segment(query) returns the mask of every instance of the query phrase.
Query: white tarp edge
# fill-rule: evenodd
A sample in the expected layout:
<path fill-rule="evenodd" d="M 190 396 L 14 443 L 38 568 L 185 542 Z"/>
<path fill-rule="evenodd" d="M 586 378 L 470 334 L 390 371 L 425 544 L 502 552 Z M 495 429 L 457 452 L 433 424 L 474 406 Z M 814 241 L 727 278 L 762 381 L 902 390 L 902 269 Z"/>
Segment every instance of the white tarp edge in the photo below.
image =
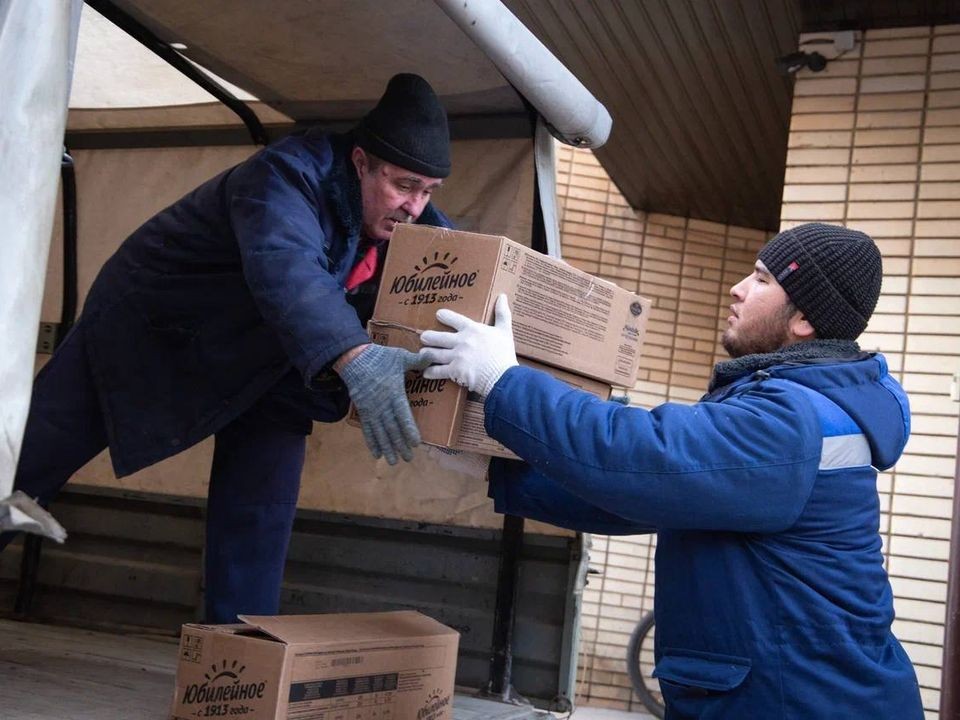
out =
<path fill-rule="evenodd" d="M 559 215 L 557 205 L 556 178 L 556 153 L 554 140 L 541 116 L 538 116 L 535 138 L 535 158 L 540 206 L 543 218 L 547 249 L 547 254 L 552 257 L 561 258 L 561 245 L 559 231 Z"/>
<path fill-rule="evenodd" d="M 487 54 L 507 80 L 533 105 L 559 140 L 578 147 L 595 148 L 602 146 L 609 136 L 613 121 L 607 110 L 573 74 L 498 0 L 435 0 L 436 4 Z"/>
<path fill-rule="evenodd" d="M 21 529 L 46 535 L 61 541 L 66 536 L 60 525 L 29 498 L 11 492 L 29 406 L 44 281 L 54 214 L 68 102 L 82 0 L 5 0 L 0 6 L 0 98 L 0 222 L 4 234 L 0 243 L 0 335 L 3 350 L 0 354 L 0 530 Z"/>

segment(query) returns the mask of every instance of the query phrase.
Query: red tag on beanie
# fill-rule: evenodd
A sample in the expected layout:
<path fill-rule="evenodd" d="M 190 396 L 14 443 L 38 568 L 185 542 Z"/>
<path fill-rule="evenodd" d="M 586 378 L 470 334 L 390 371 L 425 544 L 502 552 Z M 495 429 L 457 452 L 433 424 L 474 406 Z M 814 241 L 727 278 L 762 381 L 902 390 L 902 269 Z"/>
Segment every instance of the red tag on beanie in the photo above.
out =
<path fill-rule="evenodd" d="M 795 271 L 799 269 L 800 266 L 798 262 L 792 260 L 787 266 L 777 277 L 777 282 L 781 283 L 784 279 Z"/>

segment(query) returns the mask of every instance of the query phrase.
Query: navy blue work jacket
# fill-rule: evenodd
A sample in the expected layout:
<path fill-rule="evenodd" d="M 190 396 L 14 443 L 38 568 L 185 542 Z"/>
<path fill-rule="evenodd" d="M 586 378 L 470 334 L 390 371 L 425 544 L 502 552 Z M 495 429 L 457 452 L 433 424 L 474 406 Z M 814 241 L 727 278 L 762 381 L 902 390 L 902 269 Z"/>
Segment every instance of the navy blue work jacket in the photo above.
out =
<path fill-rule="evenodd" d="M 84 325 L 88 354 L 105 417 L 113 466 L 118 477 L 133 472 L 203 440 L 243 412 L 294 369 L 302 377 L 303 401 L 311 406 L 311 418 L 329 422 L 341 418 L 349 405 L 342 385 L 328 368 L 347 349 L 369 341 L 364 325 L 372 306 L 358 312 L 344 290 L 344 281 L 355 261 L 361 238 L 362 216 L 359 183 L 349 156 L 354 139 L 313 130 L 280 140 L 196 188 L 138 228 L 105 264 L 90 290 L 79 322 Z M 445 226 L 451 223 L 430 204 L 417 222 Z"/>
<path fill-rule="evenodd" d="M 843 360 L 791 362 L 743 376 L 692 405 L 664 404 L 651 411 L 604 402 L 530 368 L 512 368 L 499 380 L 485 401 L 486 431 L 530 464 L 494 459 L 490 487 L 497 511 L 534 518 L 577 530 L 609 534 L 658 533 L 656 563 L 656 670 L 667 705 L 667 718 L 709 718 L 922 720 L 923 713 L 916 675 L 906 653 L 892 633 L 893 599 L 882 556 L 877 472 L 896 463 L 909 435 L 909 408 L 902 388 L 888 373 L 884 358 L 878 354 Z"/>

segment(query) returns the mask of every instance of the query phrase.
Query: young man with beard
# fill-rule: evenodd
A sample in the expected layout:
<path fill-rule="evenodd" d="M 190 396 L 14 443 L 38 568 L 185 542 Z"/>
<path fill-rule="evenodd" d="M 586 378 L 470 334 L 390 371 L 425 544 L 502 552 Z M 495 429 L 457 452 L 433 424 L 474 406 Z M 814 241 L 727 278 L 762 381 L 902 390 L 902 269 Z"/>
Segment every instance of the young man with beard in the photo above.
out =
<path fill-rule="evenodd" d="M 89 292 L 79 320 L 36 379 L 14 486 L 47 504 L 76 471 L 107 446 L 118 478 L 178 453 L 212 434 L 216 437 L 206 513 L 205 592 L 206 622 L 235 622 L 237 613 L 276 614 L 304 459 L 305 441 L 314 421 L 333 422 L 345 416 L 351 399 L 356 403 L 365 439 L 374 457 L 410 460 L 420 437 L 404 393 L 404 372 L 420 363 L 414 353 L 370 344 L 365 325 L 372 313 L 388 239 L 398 221 L 449 226 L 449 222 L 429 201 L 451 169 L 447 115 L 430 85 L 418 75 L 394 75 L 377 105 L 348 134 L 328 134 L 317 128 L 281 139 L 187 194 L 138 228 L 105 264 Z M 0 535 L 0 548 L 12 538 Z"/>
<path fill-rule="evenodd" d="M 856 342 L 876 306 L 882 279 L 881 253 L 866 234 L 833 225 L 807 224 L 781 232 L 760 251 L 753 273 L 734 286 L 723 344 L 733 359 L 717 364 L 707 395 L 691 406 L 668 403 L 649 411 L 601 401 L 534 370 L 517 366 L 506 297 L 499 298 L 495 326 L 481 325 L 445 309 L 437 317 L 458 332 L 424 332 L 422 354 L 436 364 L 425 371 L 426 377 L 451 378 L 484 396 L 486 431 L 527 462 L 492 460 L 489 489 L 497 510 L 587 532 L 609 534 L 658 533 L 656 584 L 656 668 L 669 718 L 825 718 L 922 719 L 919 688 L 910 660 L 892 633 L 893 599 L 881 552 L 876 474 L 897 462 L 910 432 L 908 400 L 880 354 L 862 352 Z"/>

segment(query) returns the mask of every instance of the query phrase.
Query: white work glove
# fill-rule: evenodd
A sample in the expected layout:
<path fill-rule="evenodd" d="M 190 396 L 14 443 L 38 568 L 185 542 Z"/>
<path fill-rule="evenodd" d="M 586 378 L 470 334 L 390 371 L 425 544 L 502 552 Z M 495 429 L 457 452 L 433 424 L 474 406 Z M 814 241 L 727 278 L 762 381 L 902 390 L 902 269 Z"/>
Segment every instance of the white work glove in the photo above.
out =
<path fill-rule="evenodd" d="M 433 364 L 422 372 L 427 379 L 450 379 L 485 397 L 507 369 L 518 365 L 513 339 L 511 314 L 506 295 L 502 294 L 497 298 L 495 310 L 495 324 L 490 326 L 479 323 L 449 309 L 438 309 L 436 316 L 440 322 L 454 328 L 457 332 L 425 331 L 420 335 L 421 343 L 425 346 L 418 354 Z"/>
<path fill-rule="evenodd" d="M 443 469 L 470 477 L 479 480 L 485 480 L 489 467 L 490 457 L 467 451 L 461 451 L 430 445 L 426 445 L 426 454 Z"/>

